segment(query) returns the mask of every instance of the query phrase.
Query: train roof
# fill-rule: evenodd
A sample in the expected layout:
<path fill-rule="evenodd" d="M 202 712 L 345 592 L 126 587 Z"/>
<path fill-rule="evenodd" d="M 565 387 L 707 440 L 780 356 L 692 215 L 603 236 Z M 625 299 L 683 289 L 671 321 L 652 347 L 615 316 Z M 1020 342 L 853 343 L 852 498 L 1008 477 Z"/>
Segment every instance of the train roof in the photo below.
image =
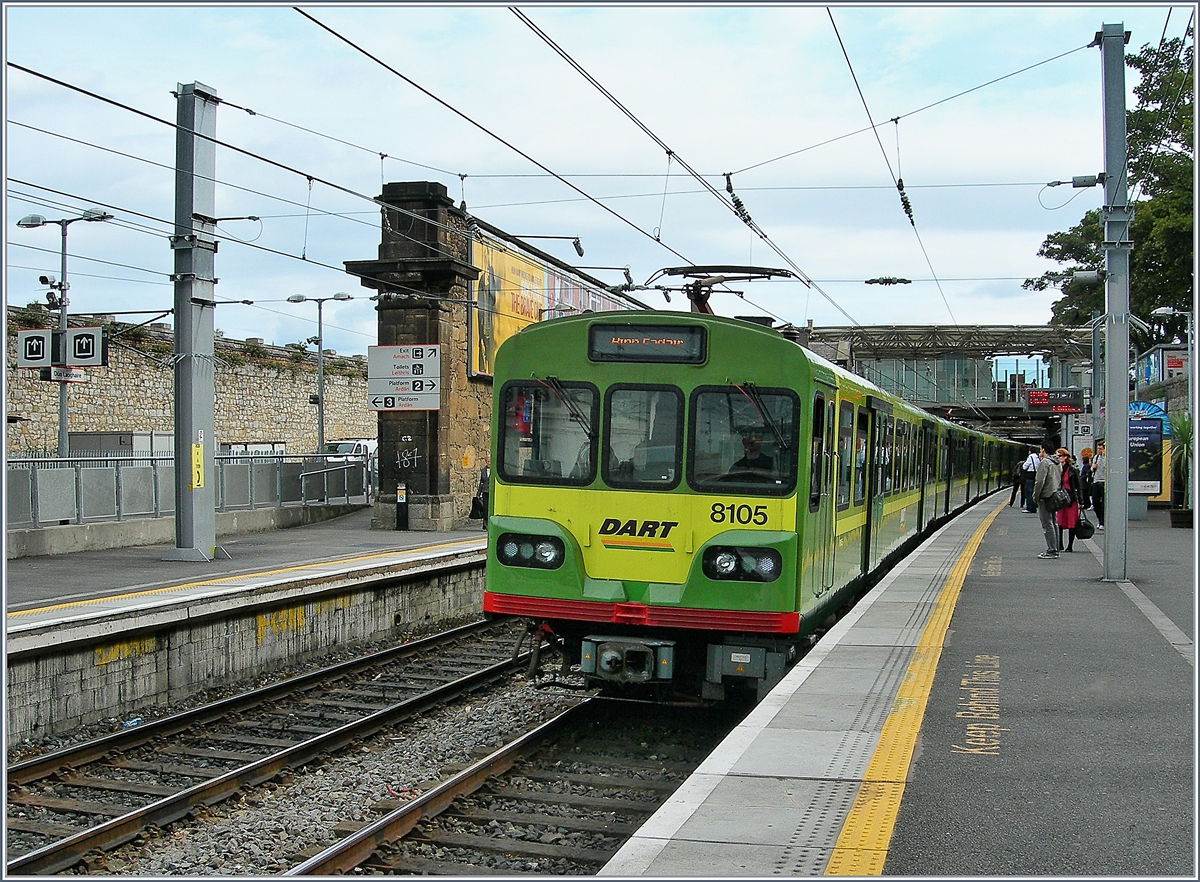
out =
<path fill-rule="evenodd" d="M 744 331 L 755 332 L 794 345 L 814 367 L 835 377 L 843 384 L 847 384 L 940 426 L 959 432 L 986 437 L 997 437 L 973 428 L 962 425 L 928 412 L 908 401 L 884 390 L 867 379 L 827 359 L 797 342 L 784 337 L 779 330 L 746 320 L 730 317 L 679 311 L 653 310 L 617 310 L 600 312 L 587 312 L 545 320 L 526 326 L 518 334 L 534 333 L 575 324 L 597 321 L 629 321 L 644 322 L 648 319 L 653 323 L 696 323 L 708 325 L 728 325 Z"/>

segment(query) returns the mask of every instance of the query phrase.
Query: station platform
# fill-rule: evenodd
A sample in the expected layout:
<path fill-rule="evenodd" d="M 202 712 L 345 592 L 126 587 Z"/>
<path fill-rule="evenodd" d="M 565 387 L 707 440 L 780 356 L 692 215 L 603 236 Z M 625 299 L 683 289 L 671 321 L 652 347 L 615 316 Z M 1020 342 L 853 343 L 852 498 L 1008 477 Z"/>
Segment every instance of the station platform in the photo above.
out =
<path fill-rule="evenodd" d="M 182 608 L 199 599 L 265 589 L 284 592 L 290 586 L 320 580 L 364 578 L 373 572 L 463 554 L 481 555 L 486 546 L 486 534 L 479 528 L 442 533 L 370 530 L 372 511 L 365 509 L 336 519 L 283 530 L 220 537 L 219 543 L 232 557 L 205 562 L 162 560 L 171 546 L 141 546 L 7 560 L 5 591 L 7 633 L 10 640 L 21 633 L 50 624 L 69 625 L 168 606 Z"/>
<path fill-rule="evenodd" d="M 1195 876 L 1195 555 L 1193 530 L 1171 528 L 1165 510 L 1128 524 L 1127 582 L 1104 582 L 1101 545 L 1080 539 L 1056 560 L 1039 560 L 1044 543 L 1037 518 L 1008 507 L 1006 492 L 989 497 L 951 521 L 906 558 L 812 649 L 601 871 L 601 876 L 718 878 L 802 875 L 1009 876 L 1014 875 Z"/>

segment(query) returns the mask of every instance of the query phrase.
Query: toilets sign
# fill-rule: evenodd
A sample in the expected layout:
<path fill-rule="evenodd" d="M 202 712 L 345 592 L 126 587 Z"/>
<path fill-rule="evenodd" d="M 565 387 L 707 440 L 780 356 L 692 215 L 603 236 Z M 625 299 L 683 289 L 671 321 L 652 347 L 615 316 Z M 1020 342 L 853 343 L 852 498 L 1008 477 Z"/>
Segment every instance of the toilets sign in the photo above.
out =
<path fill-rule="evenodd" d="M 369 409 L 376 411 L 398 411 L 439 410 L 441 399 L 440 344 L 416 346 L 368 346 L 368 360 L 367 401 Z"/>

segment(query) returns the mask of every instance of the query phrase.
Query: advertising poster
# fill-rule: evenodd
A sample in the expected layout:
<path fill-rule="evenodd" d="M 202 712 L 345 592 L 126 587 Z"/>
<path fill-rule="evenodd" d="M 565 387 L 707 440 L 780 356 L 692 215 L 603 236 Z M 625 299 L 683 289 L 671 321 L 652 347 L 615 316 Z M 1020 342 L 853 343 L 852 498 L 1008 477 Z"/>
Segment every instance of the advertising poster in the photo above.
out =
<path fill-rule="evenodd" d="M 533 322 L 575 314 L 588 310 L 599 312 L 627 308 L 627 304 L 556 268 L 552 268 L 531 257 L 520 254 L 514 247 L 484 238 L 472 243 L 472 262 L 481 272 L 473 287 L 470 330 L 470 373 L 492 375 L 496 350 L 508 338 Z"/>
<path fill-rule="evenodd" d="M 1129 460 L 1128 493 L 1136 495 L 1158 496 L 1162 494 L 1163 436 L 1163 420 L 1155 418 L 1141 419 L 1130 418 L 1129 423 Z"/>
<path fill-rule="evenodd" d="M 473 261 L 481 274 L 474 284 L 471 368 L 473 373 L 492 374 L 495 351 L 503 341 L 529 324 L 537 321 L 546 305 L 545 272 L 539 263 L 485 240 L 473 242 Z"/>

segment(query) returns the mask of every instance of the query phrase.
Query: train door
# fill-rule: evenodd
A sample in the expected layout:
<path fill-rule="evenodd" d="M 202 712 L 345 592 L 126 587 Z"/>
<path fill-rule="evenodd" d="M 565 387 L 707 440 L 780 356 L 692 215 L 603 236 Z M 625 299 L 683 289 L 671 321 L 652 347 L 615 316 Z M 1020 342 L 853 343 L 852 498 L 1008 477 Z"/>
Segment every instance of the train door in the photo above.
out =
<path fill-rule="evenodd" d="M 939 482 L 944 488 L 944 495 L 941 500 L 941 516 L 947 516 L 950 511 L 950 501 L 954 476 L 954 465 L 953 461 L 954 447 L 954 439 L 952 433 L 947 431 L 944 437 L 944 443 L 940 452 L 939 461 Z"/>
<path fill-rule="evenodd" d="M 813 549 L 812 571 L 813 595 L 820 598 L 834 586 L 836 547 L 834 528 L 835 501 L 834 486 L 837 473 L 837 455 L 834 445 L 836 391 L 831 387 L 817 384 L 812 411 L 811 443 L 808 508 L 812 542 L 806 544 Z"/>
<path fill-rule="evenodd" d="M 863 543 L 863 572 L 869 572 L 877 563 L 876 549 L 882 527 L 884 495 L 882 478 L 885 425 L 890 419 L 892 406 L 869 395 L 865 406 L 859 410 L 856 428 L 856 447 L 861 447 L 863 496 L 865 520 Z M 856 450 L 856 464 L 860 455 Z"/>
<path fill-rule="evenodd" d="M 917 446 L 916 450 L 917 464 L 916 479 L 919 489 L 919 523 L 918 528 L 921 532 L 933 519 L 933 501 L 936 497 L 936 489 L 931 485 L 933 452 L 930 440 L 933 434 L 933 424 L 929 421 L 922 421 L 917 431 Z"/>

